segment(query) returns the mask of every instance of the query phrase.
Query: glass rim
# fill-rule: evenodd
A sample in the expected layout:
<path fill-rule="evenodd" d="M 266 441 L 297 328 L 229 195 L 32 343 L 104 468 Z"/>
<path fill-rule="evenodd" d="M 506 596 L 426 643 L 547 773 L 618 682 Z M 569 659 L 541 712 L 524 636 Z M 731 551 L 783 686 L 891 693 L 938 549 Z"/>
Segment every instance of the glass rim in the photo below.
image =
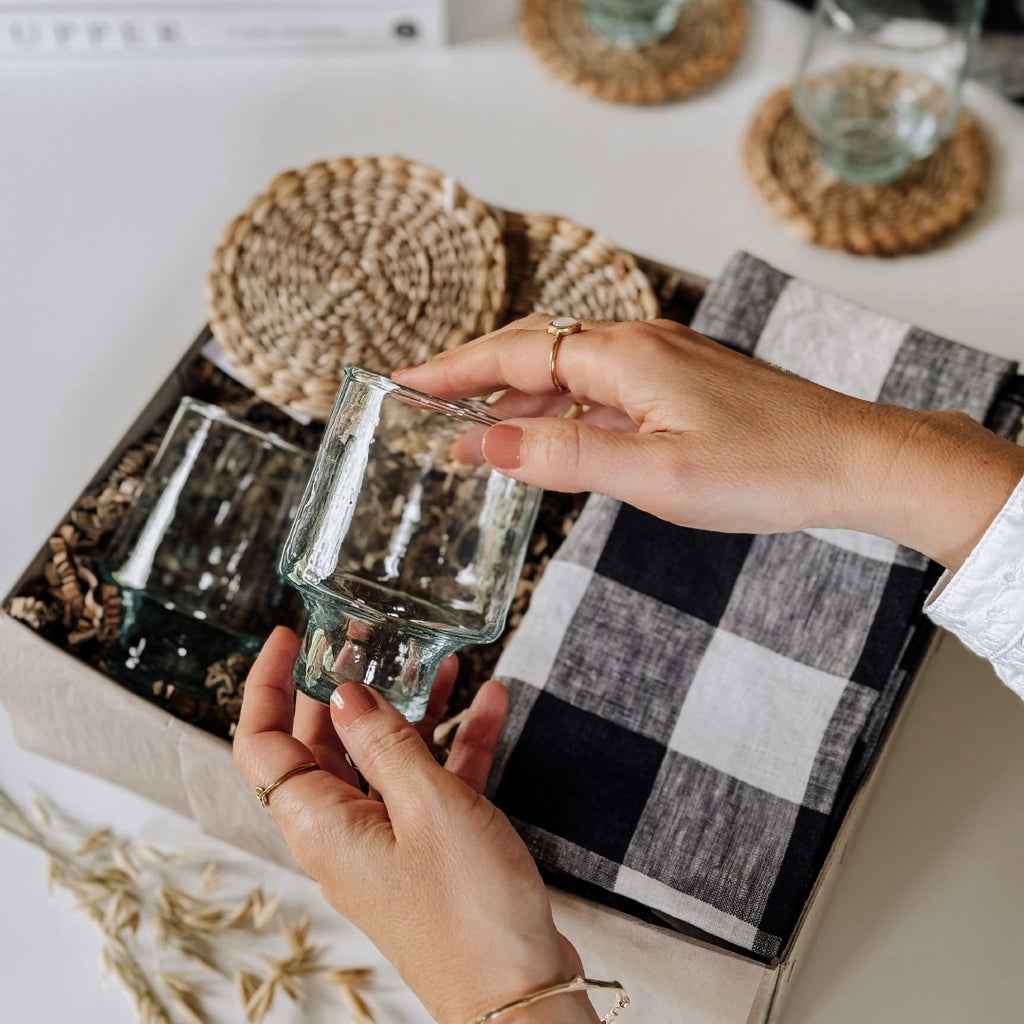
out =
<path fill-rule="evenodd" d="M 363 384 L 391 394 L 408 403 L 428 411 L 448 415 L 454 418 L 489 427 L 495 425 L 501 421 L 489 413 L 481 406 L 468 402 L 457 402 L 439 398 L 399 384 L 388 377 L 349 363 L 344 369 L 346 380 L 355 380 Z"/>
<path fill-rule="evenodd" d="M 173 419 L 166 436 L 170 436 L 173 429 L 184 410 L 191 409 L 209 419 L 228 424 L 235 429 L 255 437 L 269 445 L 297 455 L 306 460 L 312 460 L 315 454 L 308 449 L 286 439 L 271 431 L 265 430 L 228 412 L 218 405 L 186 394 L 181 397 Z"/>
<path fill-rule="evenodd" d="M 938 49 L 947 44 L 949 40 L 927 42 L 919 45 L 909 45 L 905 43 L 895 43 L 882 39 L 877 39 L 864 29 L 857 17 L 848 10 L 843 0 L 819 0 L 817 6 L 821 12 L 832 16 L 834 26 L 842 31 L 868 37 L 873 45 L 881 50 L 890 50 L 897 53 L 925 53 Z M 926 20 L 938 27 L 942 28 L 955 37 L 967 39 L 971 38 L 979 25 L 984 12 L 984 4 L 974 2 L 967 17 L 948 17 L 944 19 L 929 16 Z M 889 14 L 882 10 L 872 10 L 873 14 Z"/>

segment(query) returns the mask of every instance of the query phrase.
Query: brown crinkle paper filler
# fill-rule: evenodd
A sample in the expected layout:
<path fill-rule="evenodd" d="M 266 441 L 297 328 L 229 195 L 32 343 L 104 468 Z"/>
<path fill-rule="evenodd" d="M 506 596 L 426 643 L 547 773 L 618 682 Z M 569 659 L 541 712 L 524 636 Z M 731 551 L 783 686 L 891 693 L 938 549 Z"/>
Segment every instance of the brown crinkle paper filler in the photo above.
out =
<path fill-rule="evenodd" d="M 116 586 L 100 581 L 98 569 L 103 547 L 131 503 L 169 421 L 165 418 L 143 441 L 129 448 L 99 487 L 83 496 L 48 542 L 50 557 L 44 565 L 41 577 L 29 582 L 22 593 L 13 597 L 6 608 L 10 615 L 39 632 L 52 642 L 97 668 L 116 635 L 121 615 L 121 605 Z"/>
<path fill-rule="evenodd" d="M 121 623 L 121 601 L 116 587 L 99 579 L 99 566 L 104 550 L 135 497 L 171 420 L 165 415 L 142 440 L 127 447 L 110 473 L 84 494 L 48 542 L 49 556 L 39 577 L 30 581 L 7 603 L 7 612 L 52 642 L 100 671 Z M 215 734 L 230 738 L 238 719 L 244 681 L 252 662 L 240 655 L 209 666 L 205 686 L 209 699 L 203 701 L 168 682 L 156 684 L 145 696 L 182 718 Z M 189 371 L 185 392 L 223 407 L 227 412 L 296 443 L 316 448 L 322 426 L 307 426 L 261 400 L 204 359 L 196 359 Z"/>
<path fill-rule="evenodd" d="M 12 616 L 26 623 L 37 631 L 41 631 L 47 625 L 55 620 L 57 613 L 53 607 L 45 601 L 29 596 L 16 596 L 10 601 L 9 611 Z"/>

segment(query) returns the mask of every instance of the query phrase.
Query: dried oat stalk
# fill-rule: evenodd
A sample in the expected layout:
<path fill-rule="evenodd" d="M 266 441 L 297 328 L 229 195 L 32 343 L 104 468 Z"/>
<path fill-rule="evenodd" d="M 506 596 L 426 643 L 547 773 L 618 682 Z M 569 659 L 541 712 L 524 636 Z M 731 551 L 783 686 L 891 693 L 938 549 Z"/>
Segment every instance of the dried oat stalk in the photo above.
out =
<path fill-rule="evenodd" d="M 370 967 L 339 968 L 323 963 L 320 950 L 311 942 L 308 916 L 295 920 L 281 908 L 279 896 L 267 896 L 259 887 L 233 897 L 222 894 L 222 868 L 202 853 L 162 850 L 139 844 L 109 829 L 85 830 L 47 801 L 35 801 L 30 814 L 0 789 L 0 828 L 46 852 L 49 884 L 70 892 L 77 908 L 96 924 L 101 938 L 101 967 L 119 980 L 134 1004 L 141 1024 L 209 1024 L 205 1003 L 216 990 L 235 990 L 247 1024 L 262 1022 L 278 997 L 299 1003 L 311 994 L 311 987 L 338 992 L 351 1024 L 374 1024 L 375 1018 L 365 993 L 373 986 Z"/>

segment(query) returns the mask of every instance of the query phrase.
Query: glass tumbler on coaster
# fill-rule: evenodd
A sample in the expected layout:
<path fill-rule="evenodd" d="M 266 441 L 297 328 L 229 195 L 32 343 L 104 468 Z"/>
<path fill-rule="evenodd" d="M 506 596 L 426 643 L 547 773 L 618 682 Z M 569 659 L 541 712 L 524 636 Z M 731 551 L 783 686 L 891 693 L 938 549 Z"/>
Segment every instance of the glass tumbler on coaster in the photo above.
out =
<path fill-rule="evenodd" d="M 984 8 L 984 0 L 817 0 L 793 92 L 794 111 L 815 141 L 821 160 L 841 179 L 852 184 L 881 184 L 900 177 L 912 162 L 929 156 L 953 130 L 958 113 L 963 79 Z"/>
<path fill-rule="evenodd" d="M 285 547 L 280 571 L 301 593 L 307 609 L 307 627 L 293 675 L 298 689 L 326 703 L 339 682 L 360 681 L 378 690 L 412 722 L 423 718 L 436 670 L 445 656 L 469 644 L 490 642 L 500 635 L 519 577 L 542 491 L 494 473 L 485 463 L 472 464 L 458 460 L 460 438 L 498 422 L 481 409 L 466 403 L 450 403 L 407 389 L 376 373 L 348 367 L 317 456 L 310 482 Z"/>
<path fill-rule="evenodd" d="M 312 453 L 234 418 L 218 407 L 186 396 L 181 402 L 134 501 L 117 530 L 101 563 L 101 575 L 119 589 L 123 611 L 115 646 L 103 665 L 113 677 L 149 693 L 157 681 L 180 687 L 198 699 L 212 700 L 204 685 L 209 666 L 234 654 L 254 656 L 277 622 L 302 625 L 302 605 L 277 574 L 277 563 L 312 467 Z"/>

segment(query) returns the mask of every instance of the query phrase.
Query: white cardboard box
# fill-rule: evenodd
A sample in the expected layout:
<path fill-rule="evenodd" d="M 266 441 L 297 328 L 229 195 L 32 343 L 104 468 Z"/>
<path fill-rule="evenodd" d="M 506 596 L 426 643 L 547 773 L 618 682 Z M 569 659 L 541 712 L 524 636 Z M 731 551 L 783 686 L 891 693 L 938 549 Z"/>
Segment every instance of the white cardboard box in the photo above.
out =
<path fill-rule="evenodd" d="M 276 828 L 233 765 L 229 743 L 181 720 L 141 698 L 42 637 L 4 612 L 0 612 L 0 645 L 5 653 L 0 667 L 0 699 L 7 708 L 21 746 L 126 787 L 197 821 L 204 832 L 263 858 L 298 869 Z M 810 943 L 817 924 L 903 716 L 912 682 L 891 722 L 874 763 L 848 811 L 790 942 L 777 962 L 767 966 L 752 958 L 639 920 L 581 898 L 551 890 L 556 922 L 576 945 L 592 976 L 618 978 L 631 994 L 631 1024 L 771 1024 L 779 1019 L 783 998 Z M 204 331 L 86 488 L 105 477 L 125 449 L 144 435 L 154 422 L 178 402 L 185 377 L 184 368 L 194 359 L 208 336 Z M 26 581 L 38 576 L 49 552 L 45 544 L 11 592 L 18 594 Z"/>

